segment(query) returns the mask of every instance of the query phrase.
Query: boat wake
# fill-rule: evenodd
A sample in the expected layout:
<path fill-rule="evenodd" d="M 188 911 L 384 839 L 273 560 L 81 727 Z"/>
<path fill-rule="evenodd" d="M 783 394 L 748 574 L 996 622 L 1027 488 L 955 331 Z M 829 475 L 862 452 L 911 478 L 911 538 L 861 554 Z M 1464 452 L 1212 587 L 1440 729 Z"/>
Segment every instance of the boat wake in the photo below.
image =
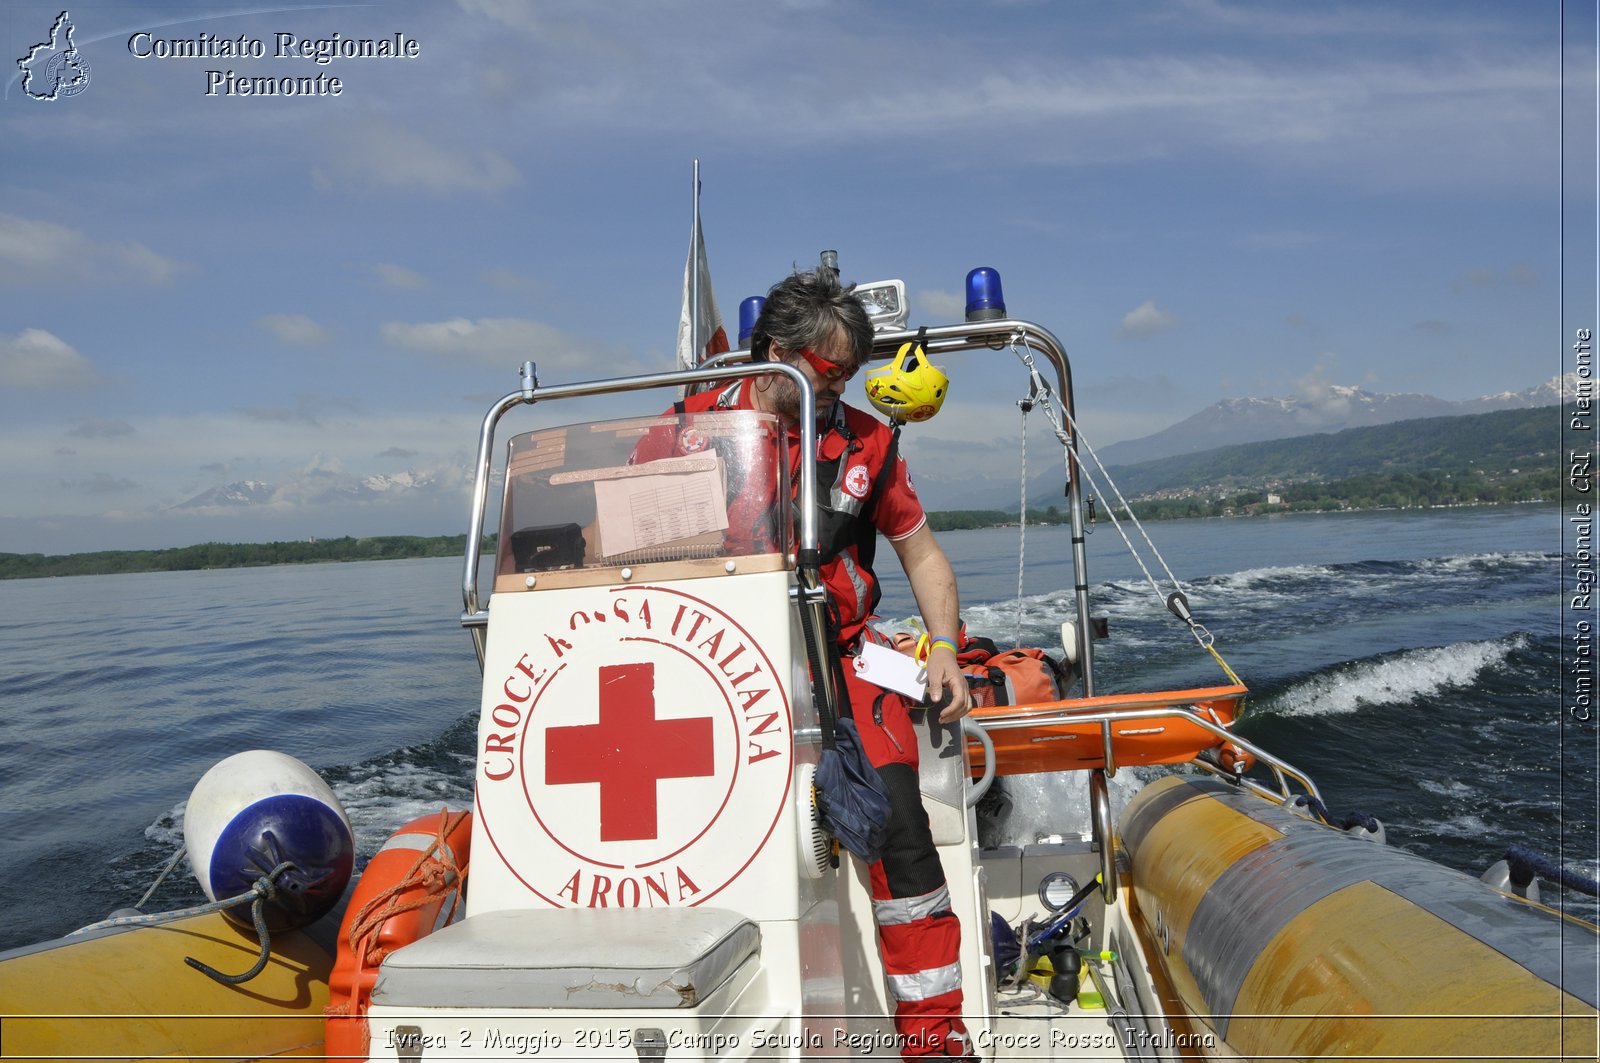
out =
<path fill-rule="evenodd" d="M 1529 646 L 1527 636 L 1519 634 L 1500 639 L 1456 643 L 1438 647 L 1415 649 L 1343 664 L 1303 679 L 1252 704 L 1252 714 L 1304 717 L 1348 715 L 1366 708 L 1413 705 L 1446 692 L 1471 687 L 1481 674 L 1504 666 L 1512 654 Z"/>

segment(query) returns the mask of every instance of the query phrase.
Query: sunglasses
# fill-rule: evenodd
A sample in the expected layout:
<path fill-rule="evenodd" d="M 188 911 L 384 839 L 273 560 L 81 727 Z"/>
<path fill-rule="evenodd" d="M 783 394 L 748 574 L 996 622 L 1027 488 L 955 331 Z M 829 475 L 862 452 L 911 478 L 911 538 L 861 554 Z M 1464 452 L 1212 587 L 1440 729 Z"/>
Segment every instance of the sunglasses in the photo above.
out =
<path fill-rule="evenodd" d="M 825 360 L 816 355 L 810 348 L 798 348 L 797 351 L 823 380 L 830 384 L 837 383 L 851 379 L 856 373 L 857 369 L 853 367 L 849 367 Z"/>

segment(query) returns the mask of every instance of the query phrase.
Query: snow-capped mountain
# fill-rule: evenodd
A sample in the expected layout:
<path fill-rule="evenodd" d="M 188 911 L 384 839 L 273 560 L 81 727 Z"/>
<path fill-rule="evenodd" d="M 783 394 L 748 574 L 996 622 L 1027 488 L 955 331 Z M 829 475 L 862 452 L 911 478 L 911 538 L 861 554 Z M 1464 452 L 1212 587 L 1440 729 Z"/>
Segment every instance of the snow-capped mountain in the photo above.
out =
<path fill-rule="evenodd" d="M 1306 389 L 1302 395 L 1286 398 L 1250 398 L 1223 400 L 1161 432 L 1101 448 L 1100 457 L 1108 465 L 1125 465 L 1225 446 L 1391 423 L 1411 419 L 1484 413 L 1499 410 L 1558 405 L 1577 396 L 1578 377 L 1573 373 L 1530 389 L 1452 402 L 1424 394 L 1387 394 L 1370 392 L 1355 386 L 1325 385 Z"/>
<path fill-rule="evenodd" d="M 170 508 L 177 510 L 234 509 L 250 507 L 272 502 L 274 488 L 266 482 L 255 480 L 245 480 L 216 486 Z"/>
<path fill-rule="evenodd" d="M 283 484 L 271 484 L 256 480 L 239 481 L 212 488 L 172 507 L 176 510 L 234 510 L 275 506 L 315 505 L 344 502 L 367 502 L 395 499 L 428 491 L 442 483 L 439 475 L 411 470 L 393 474 L 349 475 L 318 468 L 300 472 Z"/>

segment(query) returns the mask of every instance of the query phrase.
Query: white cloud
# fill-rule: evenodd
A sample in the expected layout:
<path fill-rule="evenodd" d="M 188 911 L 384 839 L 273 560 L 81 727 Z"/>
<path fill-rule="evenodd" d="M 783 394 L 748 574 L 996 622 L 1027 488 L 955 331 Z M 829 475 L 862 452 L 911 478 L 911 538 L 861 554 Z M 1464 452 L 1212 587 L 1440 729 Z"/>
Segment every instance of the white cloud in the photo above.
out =
<path fill-rule="evenodd" d="M 78 438 L 89 439 L 116 438 L 134 435 L 136 430 L 127 421 L 117 418 L 84 417 L 79 419 L 78 424 L 67 432 L 70 435 Z"/>
<path fill-rule="evenodd" d="M 1451 287 L 1454 292 L 1461 293 L 1476 289 L 1491 289 L 1505 286 L 1526 287 L 1538 283 L 1539 277 L 1538 271 L 1528 263 L 1519 262 L 1502 271 L 1483 267 L 1470 268 L 1452 280 Z"/>
<path fill-rule="evenodd" d="M 537 363 L 543 376 L 546 369 L 571 370 L 605 364 L 608 376 L 633 366 L 633 362 L 589 340 L 571 336 L 551 326 L 535 321 L 515 318 L 479 319 L 456 318 L 443 321 L 420 323 L 384 323 L 380 332 L 387 343 L 451 360 L 503 367 L 520 365 L 526 359 Z"/>
<path fill-rule="evenodd" d="M 848 36 L 837 33 L 838 16 L 785 9 L 748 19 L 738 7 L 707 4 L 691 18 L 680 7 L 631 5 L 533 6 L 506 0 L 460 0 L 462 9 L 524 36 L 476 58 L 473 74 L 479 89 L 562 125 L 575 136 L 601 138 L 646 134 L 737 137 L 743 151 L 769 146 L 845 149 L 892 132 L 897 142 L 920 147 L 970 135 L 1006 145 L 1009 161 L 1078 167 L 1159 159 L 1244 158 L 1344 184 L 1463 187 L 1463 182 L 1545 187 L 1559 123 L 1549 103 L 1559 88 L 1559 56 L 1546 36 L 1524 33 L 1491 50 L 1482 41 L 1501 27 L 1478 16 L 1451 19 L 1339 8 L 1312 17 L 1249 6 L 1213 5 L 1195 11 L 1143 10 L 1126 21 L 1149 31 L 1133 43 L 1093 49 L 1096 20 L 1065 5 L 1041 5 L 1026 20 L 1028 37 L 1006 39 L 1006 15 L 995 15 L 993 31 L 938 37 L 922 28 L 923 47 L 936 47 L 939 61 L 914 68 L 880 62 L 886 51 L 905 47 L 906 26 L 880 13 L 855 13 Z M 679 57 L 696 49 L 708 23 L 716 25 L 723 62 L 690 70 Z M 805 86 L 844 85 L 850 98 L 871 100 L 871 107 L 830 108 Z M 1005 64 L 994 63 L 998 39 L 1004 41 Z"/>
<path fill-rule="evenodd" d="M 66 389 L 96 382 L 96 374 L 91 363 L 71 346 L 48 331 L 30 328 L 11 338 L 0 338 L 0 385 L 21 390 Z"/>
<path fill-rule="evenodd" d="M 464 13 L 481 15 L 511 28 L 527 33 L 535 33 L 544 26 L 544 22 L 536 16 L 534 6 L 519 0 L 456 0 Z"/>
<path fill-rule="evenodd" d="M 429 281 L 419 273 L 406 267 L 387 263 L 381 263 L 374 266 L 374 271 L 381 283 L 394 288 L 415 290 L 427 287 Z"/>
<path fill-rule="evenodd" d="M 276 313 L 264 316 L 256 321 L 257 325 L 283 343 L 295 346 L 310 347 L 321 346 L 328 341 L 329 335 L 324 328 L 305 315 Z"/>
<path fill-rule="evenodd" d="M 927 314 L 941 321 L 952 321 L 965 319 L 965 296 L 961 293 L 939 290 L 924 290 L 917 293 L 916 298 L 918 306 Z"/>
<path fill-rule="evenodd" d="M 1177 326 L 1179 319 L 1169 311 L 1157 307 L 1153 300 L 1147 300 L 1123 317 L 1119 331 L 1120 335 L 1127 338 L 1147 338 L 1169 330 Z"/>
<path fill-rule="evenodd" d="M 0 285 L 54 285 L 66 280 L 132 281 L 156 284 L 167 284 L 183 266 L 136 242 L 113 243 L 94 240 L 81 231 L 50 222 L 0 212 Z"/>
<path fill-rule="evenodd" d="M 0 470 L 0 494 L 11 517 L 101 513 L 100 503 L 83 492 L 42 491 L 61 482 L 86 483 L 99 476 L 139 483 L 147 493 L 141 502 L 153 515 L 228 481 L 253 479 L 282 484 L 343 467 L 349 477 L 396 473 L 393 456 L 376 459 L 374 447 L 402 441 L 410 452 L 406 465 L 453 485 L 461 479 L 458 470 L 470 467 L 477 419 L 451 410 L 349 414 L 315 423 L 258 416 L 255 411 L 233 410 L 134 417 L 130 421 L 85 419 L 65 434 L 73 437 L 70 450 L 59 447 L 63 435 L 0 421 L 0 451 L 9 459 Z"/>
<path fill-rule="evenodd" d="M 1330 383 L 1328 376 L 1331 371 L 1338 371 L 1338 356 L 1331 352 L 1321 352 L 1311 370 L 1294 380 L 1290 387 L 1290 396 L 1304 405 L 1309 423 L 1316 425 L 1341 425 L 1347 422 L 1350 415 L 1352 401 L 1348 388 Z"/>
<path fill-rule="evenodd" d="M 358 125 L 345 126 L 335 140 L 326 164 L 312 168 L 313 183 L 321 189 L 363 189 L 382 188 L 442 195 L 464 192 L 494 192 L 520 184 L 523 178 L 516 166 L 496 151 L 464 145 L 449 146 L 433 143 L 414 131 L 398 128 L 382 120 L 369 119 Z"/>

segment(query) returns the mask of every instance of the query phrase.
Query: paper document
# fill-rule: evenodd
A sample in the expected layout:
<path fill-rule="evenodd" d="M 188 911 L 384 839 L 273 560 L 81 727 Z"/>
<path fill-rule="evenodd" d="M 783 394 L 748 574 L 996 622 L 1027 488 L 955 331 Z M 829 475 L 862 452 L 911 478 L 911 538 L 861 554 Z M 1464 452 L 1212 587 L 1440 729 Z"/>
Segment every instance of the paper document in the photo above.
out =
<path fill-rule="evenodd" d="M 859 677 L 881 688 L 893 690 L 919 701 L 926 695 L 926 668 L 910 656 L 874 642 L 863 642 L 853 664 Z"/>
<path fill-rule="evenodd" d="M 721 471 L 715 466 L 694 471 L 631 475 L 625 478 L 595 481 L 599 535 L 605 556 L 614 556 L 728 528 L 727 508 Z"/>

